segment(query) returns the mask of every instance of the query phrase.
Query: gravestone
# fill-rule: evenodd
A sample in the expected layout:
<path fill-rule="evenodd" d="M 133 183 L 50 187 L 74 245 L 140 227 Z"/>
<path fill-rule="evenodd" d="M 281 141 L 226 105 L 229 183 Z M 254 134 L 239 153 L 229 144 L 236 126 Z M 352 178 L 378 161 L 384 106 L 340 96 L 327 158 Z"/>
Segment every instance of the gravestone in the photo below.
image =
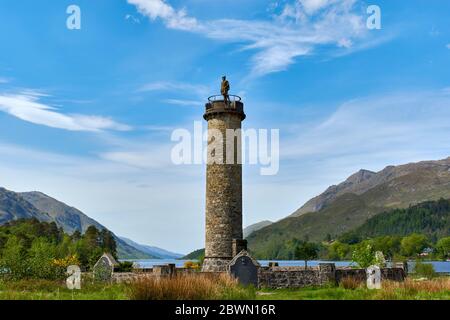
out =
<path fill-rule="evenodd" d="M 228 270 L 229 274 L 238 279 L 239 283 L 245 286 L 252 285 L 258 288 L 258 271 L 261 265 L 249 255 L 247 251 L 243 250 L 232 259 L 228 265 Z"/>
<path fill-rule="evenodd" d="M 381 289 L 381 270 L 379 266 L 374 265 L 372 266 L 371 266 L 366 269 L 367 281 L 367 288 L 370 289 Z"/>
<path fill-rule="evenodd" d="M 115 265 L 118 265 L 117 261 L 109 254 L 104 253 L 96 263 L 94 266 L 93 271 L 94 280 L 99 281 L 106 282 L 111 281 Z"/>
<path fill-rule="evenodd" d="M 66 284 L 68 289 L 71 290 L 80 290 L 81 288 L 81 270 L 79 266 L 75 265 L 72 265 L 67 268 L 67 275 L 69 276 L 66 280 Z"/>

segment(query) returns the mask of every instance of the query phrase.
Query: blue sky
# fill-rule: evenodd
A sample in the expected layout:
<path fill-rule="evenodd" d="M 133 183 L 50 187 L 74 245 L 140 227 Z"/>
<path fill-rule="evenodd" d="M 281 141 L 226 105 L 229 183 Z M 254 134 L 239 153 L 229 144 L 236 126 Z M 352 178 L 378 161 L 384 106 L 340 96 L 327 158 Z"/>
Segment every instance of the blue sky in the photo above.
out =
<path fill-rule="evenodd" d="M 258 168 L 244 167 L 244 225 L 265 219 L 276 220 L 286 216 L 330 185 L 338 183 L 361 168 L 377 171 L 388 165 L 450 156 L 450 24 L 450 3 L 445 0 L 421 1 L 294 0 L 286 1 L 237 0 L 215 1 L 110 0 L 30 1 L 0 2 L 0 185 L 16 191 L 39 190 L 78 208 L 119 234 L 141 242 L 183 252 L 202 247 L 204 239 L 204 166 L 175 166 L 170 162 L 171 132 L 177 128 L 192 129 L 194 120 L 202 120 L 204 98 L 218 92 L 220 77 L 227 73 L 234 93 L 243 96 L 248 117 L 244 123 L 247 128 L 281 129 L 281 169 L 276 176 L 260 176 Z M 366 8 L 373 3 L 381 8 L 382 30 L 368 30 Z M 81 8 L 81 30 L 66 29 L 67 7 L 74 4 Z"/>

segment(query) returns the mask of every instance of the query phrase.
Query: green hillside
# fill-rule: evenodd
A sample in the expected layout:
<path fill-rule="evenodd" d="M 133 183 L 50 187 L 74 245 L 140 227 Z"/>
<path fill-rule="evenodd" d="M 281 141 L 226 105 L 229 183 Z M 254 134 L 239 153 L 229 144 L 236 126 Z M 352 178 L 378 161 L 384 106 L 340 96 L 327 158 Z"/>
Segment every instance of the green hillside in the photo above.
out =
<path fill-rule="evenodd" d="M 426 234 L 429 238 L 434 239 L 450 236 L 450 200 L 442 200 L 425 202 L 415 206 L 412 206 L 406 209 L 396 209 L 382 213 L 366 221 L 364 224 L 353 231 L 344 234 L 339 238 L 345 242 L 351 239 L 358 240 L 368 238 L 372 238 L 380 236 L 390 235 L 405 236 L 414 233 Z"/>
<path fill-rule="evenodd" d="M 0 187 L 0 226 L 6 223 L 22 219 L 30 219 L 34 218 L 42 222 L 55 222 L 58 227 L 63 229 L 65 233 L 70 234 L 77 232 L 84 233 L 90 226 L 94 226 L 99 230 L 107 229 L 102 225 L 79 210 L 40 192 L 35 192 L 17 193 Z M 152 259 L 157 257 L 142 251 L 130 245 L 115 235 L 113 235 L 117 244 L 117 251 L 119 259 Z"/>
<path fill-rule="evenodd" d="M 320 242 L 326 239 L 328 235 L 336 236 L 351 230 L 364 223 L 367 219 L 382 211 L 383 208 L 368 207 L 360 195 L 347 194 L 338 198 L 333 204 L 317 213 L 311 213 L 305 214 L 299 217 L 289 217 L 253 233 L 247 238 L 250 251 L 258 257 L 276 257 L 278 249 L 284 242 L 292 240 L 294 238 L 316 242 Z"/>
<path fill-rule="evenodd" d="M 423 202 L 450 198 L 450 158 L 444 160 L 423 162 L 404 165 L 396 167 L 391 166 L 377 173 L 367 174 L 367 171 L 360 171 L 339 185 L 328 188 L 324 193 L 309 201 L 307 206 L 302 208 L 318 209 L 316 211 L 305 213 L 299 209 L 295 214 L 254 232 L 247 238 L 250 251 L 259 258 L 270 257 L 277 257 L 279 249 L 287 240 L 298 239 L 319 242 L 329 239 L 335 239 L 342 235 L 362 226 L 366 221 L 384 212 L 396 209 L 405 209 Z"/>
<path fill-rule="evenodd" d="M 204 257 L 205 253 L 205 249 L 198 249 L 181 258 L 183 260 L 200 260 Z"/>

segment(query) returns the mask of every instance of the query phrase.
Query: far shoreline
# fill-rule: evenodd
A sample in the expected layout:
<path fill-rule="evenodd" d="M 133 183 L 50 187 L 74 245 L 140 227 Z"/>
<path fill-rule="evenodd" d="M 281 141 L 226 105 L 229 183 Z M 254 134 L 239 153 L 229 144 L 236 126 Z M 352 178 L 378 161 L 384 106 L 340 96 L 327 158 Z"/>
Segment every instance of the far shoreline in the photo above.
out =
<path fill-rule="evenodd" d="M 190 261 L 196 262 L 199 260 L 193 259 L 120 259 L 120 261 L 126 261 L 138 263 L 141 267 L 146 268 L 151 268 L 157 265 L 174 264 L 178 267 L 183 267 L 185 262 Z M 433 264 L 436 272 L 443 275 L 446 274 L 450 274 L 450 261 L 424 260 L 423 259 L 423 263 Z M 269 262 L 275 262 L 284 267 L 293 266 L 304 266 L 304 260 L 275 260 L 257 260 L 263 266 L 268 266 Z M 352 266 L 352 261 L 341 261 L 319 260 L 308 261 L 308 267 L 313 267 L 318 266 L 319 263 L 334 263 L 338 267 L 348 267 Z M 413 270 L 413 268 L 415 261 L 413 260 L 408 260 L 409 271 Z M 388 266 L 391 262 L 388 262 Z"/>

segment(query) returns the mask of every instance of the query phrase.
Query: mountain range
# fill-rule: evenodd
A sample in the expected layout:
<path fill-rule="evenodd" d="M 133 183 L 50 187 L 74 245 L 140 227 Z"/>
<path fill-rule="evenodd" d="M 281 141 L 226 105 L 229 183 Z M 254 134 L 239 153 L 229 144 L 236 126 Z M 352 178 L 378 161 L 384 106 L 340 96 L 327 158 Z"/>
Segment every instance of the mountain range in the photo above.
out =
<path fill-rule="evenodd" d="M 167 250 L 152 246 L 145 245 L 134 242 L 134 241 L 124 237 L 119 238 L 127 244 L 139 250 L 140 251 L 148 254 L 154 256 L 159 259 L 178 259 L 182 258 L 185 254 L 176 253 L 168 251 Z"/>
<path fill-rule="evenodd" d="M 244 238 L 246 238 L 252 234 L 252 233 L 270 225 L 274 223 L 273 222 L 266 220 L 259 222 L 248 226 L 243 229 L 243 234 Z"/>
<path fill-rule="evenodd" d="M 33 192 L 17 193 L 0 187 L 0 225 L 13 220 L 35 218 L 43 222 L 54 222 L 67 233 L 71 234 L 76 231 L 85 232 L 88 227 L 92 225 L 101 230 L 106 228 L 101 224 L 88 216 L 79 210 L 55 199 L 41 192 Z M 114 234 L 117 245 L 118 256 L 122 259 L 148 259 L 179 258 L 182 254 L 173 253 L 160 248 L 142 245 L 128 239 L 122 238 Z"/>
<path fill-rule="evenodd" d="M 331 186 L 321 194 L 308 201 L 292 214 L 285 218 L 251 233 L 247 238 L 250 250 L 260 256 L 270 248 L 294 238 L 320 242 L 327 238 L 335 238 L 362 225 L 370 218 L 389 210 L 399 208 L 407 208 L 422 202 L 450 198 L 450 158 L 437 161 L 426 161 L 396 166 L 389 166 L 378 172 L 374 172 L 367 170 L 360 170 L 338 185 Z"/>

